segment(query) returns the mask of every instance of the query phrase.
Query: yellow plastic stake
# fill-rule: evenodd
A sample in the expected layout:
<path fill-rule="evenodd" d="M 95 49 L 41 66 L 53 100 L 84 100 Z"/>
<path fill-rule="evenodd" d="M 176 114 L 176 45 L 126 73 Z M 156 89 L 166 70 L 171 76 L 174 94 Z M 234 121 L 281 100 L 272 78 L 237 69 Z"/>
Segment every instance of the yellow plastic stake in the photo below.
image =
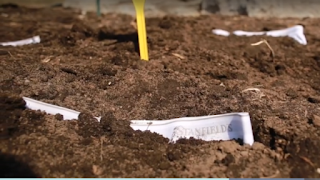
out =
<path fill-rule="evenodd" d="M 148 61 L 149 59 L 148 52 L 147 39 L 146 32 L 145 19 L 144 10 L 145 0 L 132 0 L 136 11 L 136 16 L 138 32 L 139 43 L 140 55 L 140 59 Z"/>

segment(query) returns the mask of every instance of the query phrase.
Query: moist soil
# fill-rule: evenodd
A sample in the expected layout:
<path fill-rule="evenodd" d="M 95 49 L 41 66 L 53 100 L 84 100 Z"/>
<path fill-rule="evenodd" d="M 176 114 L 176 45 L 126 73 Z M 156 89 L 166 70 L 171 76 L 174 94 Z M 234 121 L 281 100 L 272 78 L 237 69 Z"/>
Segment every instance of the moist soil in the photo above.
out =
<path fill-rule="evenodd" d="M 0 177 L 7 177 L 253 177 L 320 177 L 320 66 L 320 19 L 289 19 L 266 18 L 262 19 L 239 16 L 226 17 L 215 15 L 196 17 L 167 17 L 146 19 L 150 61 L 140 61 L 134 18 L 126 15 L 107 14 L 97 17 L 94 13 L 82 14 L 78 11 L 59 7 L 39 9 L 29 9 L 13 5 L 7 5 L 0 8 L 0 42 L 14 41 L 40 35 L 42 43 L 17 47 L 0 47 L 1 72 L 0 81 Z M 156 133 L 135 131 L 130 128 L 129 121 L 142 119 L 159 120 L 181 117 L 219 114 L 233 112 L 250 112 L 255 141 L 253 146 L 244 145 L 238 141 L 214 141 L 208 142 L 192 139 L 182 139 L 174 144 Z M 308 45 L 301 45 L 289 38 L 219 36 L 212 34 L 211 29 L 260 31 L 284 28 L 297 24 L 304 24 Z M 61 115 L 48 115 L 43 112 L 26 109 L 22 96 L 76 110 L 81 112 L 78 120 L 63 121 Z M 262 39 L 267 40 L 275 53 L 273 57 L 266 45 L 250 46 Z M 103 116 L 100 123 L 95 120 L 93 116 Z"/>

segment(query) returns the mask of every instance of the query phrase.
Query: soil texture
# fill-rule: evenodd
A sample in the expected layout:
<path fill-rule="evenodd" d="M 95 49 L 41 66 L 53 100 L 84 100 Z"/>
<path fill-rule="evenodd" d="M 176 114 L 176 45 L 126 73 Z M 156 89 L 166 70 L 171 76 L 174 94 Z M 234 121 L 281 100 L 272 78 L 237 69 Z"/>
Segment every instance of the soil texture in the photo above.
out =
<path fill-rule="evenodd" d="M 230 177 L 279 177 L 289 177 L 320 178 L 320 26 L 320 19 L 280 19 L 274 18 L 262 19 L 239 16 L 226 17 L 214 15 L 197 17 L 176 17 L 152 18 L 146 20 L 150 61 L 140 61 L 134 18 L 126 15 L 107 14 L 97 17 L 93 12 L 83 15 L 79 11 L 57 7 L 38 9 L 30 9 L 13 5 L 0 6 L 0 42 L 14 41 L 39 35 L 42 43 L 16 47 L 0 47 L 0 177 L 7 177 Z M 182 139 L 173 144 L 158 134 L 131 130 L 129 121 L 142 119 L 159 120 L 181 117 L 219 114 L 233 112 L 250 112 L 255 141 L 253 146 L 244 145 L 236 141 L 205 142 L 193 139 L 188 140 Z M 260 31 L 284 28 L 297 24 L 304 24 L 308 45 L 300 45 L 291 38 L 218 36 L 211 33 L 212 29 Z M 60 115 L 48 115 L 43 112 L 26 109 L 22 96 L 76 110 L 81 112 L 78 120 L 62 121 Z M 267 40 L 275 52 L 275 57 L 271 56 L 267 45 L 250 46 L 262 39 Z M 100 124 L 93 116 L 103 116 Z"/>

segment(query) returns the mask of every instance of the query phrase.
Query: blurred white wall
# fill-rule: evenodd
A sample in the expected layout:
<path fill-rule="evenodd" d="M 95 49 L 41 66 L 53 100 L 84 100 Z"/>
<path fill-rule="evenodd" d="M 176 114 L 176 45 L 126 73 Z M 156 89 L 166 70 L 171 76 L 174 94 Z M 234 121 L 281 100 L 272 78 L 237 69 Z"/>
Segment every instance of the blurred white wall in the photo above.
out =
<path fill-rule="evenodd" d="M 244 14 L 255 17 L 301 17 L 299 18 L 308 17 L 320 17 L 320 0 L 204 0 L 202 4 L 202 13 L 216 13 L 225 15 Z"/>
<path fill-rule="evenodd" d="M 256 17 L 260 17 L 264 16 L 269 17 L 320 17 L 320 0 L 146 0 L 145 13 L 147 17 L 162 16 L 169 14 L 173 15 L 190 16 L 199 16 L 197 15 L 212 13 L 226 15 L 236 15 L 241 14 Z M 81 9 L 85 12 L 88 11 L 96 11 L 96 0 L 0 0 L 0 4 L 7 3 L 16 3 L 20 5 L 38 7 L 43 7 L 61 3 L 66 7 L 71 7 Z M 136 14 L 131 0 L 101 0 L 101 13 L 110 13 L 112 12 L 128 14 L 133 16 Z"/>
<path fill-rule="evenodd" d="M 63 0 L 0 0 L 0 4 L 5 4 L 10 3 L 17 4 L 17 5 L 30 7 L 41 8 L 51 6 L 58 4 L 61 4 L 65 1 Z"/>
<path fill-rule="evenodd" d="M 179 15 L 186 16 L 195 16 L 199 15 L 199 11 L 202 0 L 146 0 L 145 9 L 145 16 L 151 17 L 162 16 L 169 14 Z M 101 4 L 101 12 L 104 13 L 111 13 L 111 12 L 127 14 L 135 16 L 135 10 L 131 0 L 100 0 Z M 64 5 L 66 7 L 72 7 L 81 9 L 85 11 L 96 11 L 96 0 L 65 0 Z"/>

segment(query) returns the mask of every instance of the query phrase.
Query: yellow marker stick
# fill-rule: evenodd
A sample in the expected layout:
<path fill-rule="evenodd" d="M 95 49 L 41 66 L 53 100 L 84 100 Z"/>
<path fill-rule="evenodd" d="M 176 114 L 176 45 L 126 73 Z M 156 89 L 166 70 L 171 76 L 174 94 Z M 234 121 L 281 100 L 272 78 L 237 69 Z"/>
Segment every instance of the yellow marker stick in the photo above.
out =
<path fill-rule="evenodd" d="M 146 32 L 145 19 L 144 10 L 145 0 L 132 0 L 136 11 L 136 16 L 138 32 L 139 41 L 140 57 L 143 60 L 149 61 L 148 51 L 147 40 Z"/>

